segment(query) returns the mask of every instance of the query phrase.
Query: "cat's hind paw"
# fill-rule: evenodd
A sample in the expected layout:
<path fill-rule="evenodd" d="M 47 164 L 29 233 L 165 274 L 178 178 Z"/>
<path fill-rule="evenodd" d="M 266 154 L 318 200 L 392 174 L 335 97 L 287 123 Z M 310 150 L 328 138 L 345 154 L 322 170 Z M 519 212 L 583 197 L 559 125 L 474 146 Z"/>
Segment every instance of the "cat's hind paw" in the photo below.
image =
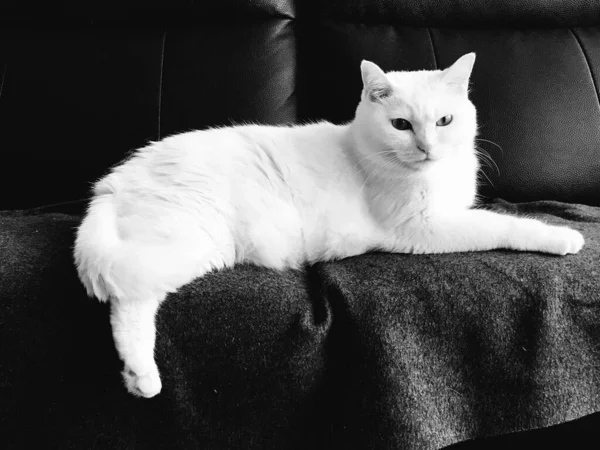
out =
<path fill-rule="evenodd" d="M 549 252 L 559 255 L 574 254 L 578 253 L 582 248 L 585 242 L 582 234 L 575 230 L 564 227 L 552 227 L 550 235 L 550 245 Z"/>
<path fill-rule="evenodd" d="M 129 392 L 134 395 L 149 398 L 153 397 L 160 393 L 162 386 L 158 370 L 155 365 L 150 371 L 139 375 L 126 365 L 122 373 L 125 385 Z"/>

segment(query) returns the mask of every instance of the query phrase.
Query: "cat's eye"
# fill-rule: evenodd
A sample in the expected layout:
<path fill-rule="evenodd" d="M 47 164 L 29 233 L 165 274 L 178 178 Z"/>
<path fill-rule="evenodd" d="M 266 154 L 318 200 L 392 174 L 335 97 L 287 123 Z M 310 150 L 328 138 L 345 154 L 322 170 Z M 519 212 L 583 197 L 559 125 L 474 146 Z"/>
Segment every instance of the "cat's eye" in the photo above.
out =
<path fill-rule="evenodd" d="M 392 126 L 398 130 L 412 130 L 412 126 L 410 122 L 404 119 L 398 118 L 397 119 L 393 119 L 391 120 Z"/>
<path fill-rule="evenodd" d="M 447 115 L 443 117 L 436 122 L 436 125 L 441 127 L 449 125 L 452 121 L 453 120 L 453 116 L 451 115 Z"/>

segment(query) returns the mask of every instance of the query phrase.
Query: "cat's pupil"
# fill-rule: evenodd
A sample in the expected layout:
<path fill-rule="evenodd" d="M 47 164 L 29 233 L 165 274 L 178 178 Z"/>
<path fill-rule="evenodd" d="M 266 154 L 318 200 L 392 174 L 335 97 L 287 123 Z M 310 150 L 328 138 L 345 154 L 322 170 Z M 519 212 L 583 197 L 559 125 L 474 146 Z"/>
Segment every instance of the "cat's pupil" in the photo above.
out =
<path fill-rule="evenodd" d="M 392 123 L 393 127 L 399 130 L 411 130 L 412 126 L 410 122 L 405 119 L 398 118 L 396 119 L 392 119 L 391 123 Z"/>
<path fill-rule="evenodd" d="M 446 115 L 437 121 L 436 124 L 438 126 L 445 126 L 449 125 L 452 121 L 453 120 L 453 116 L 451 115 Z"/>

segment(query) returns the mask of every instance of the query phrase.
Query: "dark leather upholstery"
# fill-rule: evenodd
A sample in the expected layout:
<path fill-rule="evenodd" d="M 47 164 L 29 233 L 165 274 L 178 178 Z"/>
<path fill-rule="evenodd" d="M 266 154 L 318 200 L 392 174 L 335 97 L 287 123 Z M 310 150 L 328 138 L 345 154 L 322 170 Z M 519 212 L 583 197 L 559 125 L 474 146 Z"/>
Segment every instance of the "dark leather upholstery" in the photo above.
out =
<path fill-rule="evenodd" d="M 597 91 L 600 78 L 600 2 L 569 0 L 548 2 L 544 0 L 454 0 L 369 1 L 347 0 L 236 0 L 202 2 L 154 1 L 34 2 L 5 1 L 0 6 L 0 133 L 2 140 L 1 191 L 0 209 L 28 207 L 86 197 L 91 183 L 131 150 L 163 136 L 185 130 L 246 121 L 281 123 L 320 119 L 342 122 L 352 118 L 361 87 L 358 65 L 362 58 L 373 60 L 387 70 L 431 69 L 446 66 L 463 53 L 476 50 L 478 57 L 473 76 L 472 97 L 479 110 L 482 137 L 500 146 L 482 140 L 479 145 L 492 156 L 500 171 L 486 167 L 482 194 L 514 201 L 549 199 L 600 205 L 600 105 Z"/>

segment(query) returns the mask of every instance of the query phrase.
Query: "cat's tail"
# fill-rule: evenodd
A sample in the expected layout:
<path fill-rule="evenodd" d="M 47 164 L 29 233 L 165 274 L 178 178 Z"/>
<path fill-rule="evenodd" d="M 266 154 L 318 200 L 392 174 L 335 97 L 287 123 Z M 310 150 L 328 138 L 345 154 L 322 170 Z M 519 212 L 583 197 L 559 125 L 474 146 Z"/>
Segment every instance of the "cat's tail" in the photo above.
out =
<path fill-rule="evenodd" d="M 162 214 L 162 228 L 156 232 L 156 222 L 133 215 L 123 222 L 129 226 L 121 229 L 118 222 L 124 219 L 117 214 L 116 198 L 118 193 L 102 193 L 92 200 L 86 215 L 77 232 L 74 249 L 74 257 L 79 277 L 86 289 L 89 296 L 97 298 L 101 301 L 115 300 L 119 301 L 161 298 L 197 277 L 215 269 L 233 265 L 235 258 L 233 239 L 221 221 L 199 221 L 173 203 L 169 205 L 169 209 L 159 209 Z M 206 214 L 211 218 L 215 214 Z M 169 230 L 168 236 L 163 230 Z"/>
<path fill-rule="evenodd" d="M 90 297 L 95 297 L 102 301 L 108 301 L 111 296 L 119 297 L 119 288 L 111 279 L 112 266 L 120 250 L 121 243 L 118 234 L 115 209 L 112 195 L 105 195 L 92 199 L 87 214 L 78 229 L 74 249 L 74 257 L 79 277 Z"/>

